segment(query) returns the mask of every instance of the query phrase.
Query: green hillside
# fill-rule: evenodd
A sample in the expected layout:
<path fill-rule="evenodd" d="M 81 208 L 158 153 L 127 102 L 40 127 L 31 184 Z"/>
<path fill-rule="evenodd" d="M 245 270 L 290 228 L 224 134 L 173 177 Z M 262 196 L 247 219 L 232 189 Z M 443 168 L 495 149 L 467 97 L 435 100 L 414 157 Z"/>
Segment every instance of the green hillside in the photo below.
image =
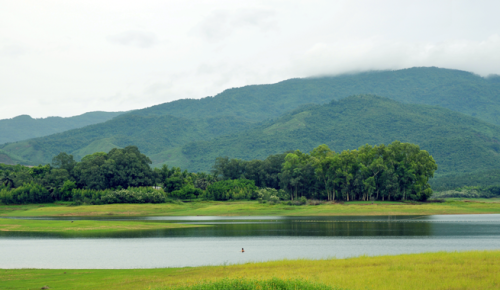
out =
<path fill-rule="evenodd" d="M 14 155 L 14 154 L 6 152 L 7 151 L 0 150 L 0 163 L 4 164 L 13 165 L 19 164 L 23 164 L 26 162 L 19 157 Z"/>
<path fill-rule="evenodd" d="M 15 152 L 17 155 L 35 165 L 51 162 L 53 156 L 63 152 L 74 155 L 76 159 L 95 152 L 106 152 L 115 147 L 121 148 L 130 145 L 136 145 L 146 154 L 150 155 L 183 145 L 187 143 L 199 140 L 208 140 L 224 133 L 230 133 L 248 129 L 250 124 L 233 117 L 210 118 L 203 120 L 191 120 L 170 116 L 139 116 L 131 114 L 119 116 L 106 122 L 60 133 L 49 136 L 18 142 L 11 143 L 3 145 L 3 150 L 10 153 Z"/>
<path fill-rule="evenodd" d="M 228 89 L 214 97 L 207 97 L 199 100 L 185 99 L 163 104 L 133 112 L 138 115 L 169 115 L 191 119 L 197 119 L 218 116 L 235 116 L 252 121 L 259 121 L 277 117 L 304 104 L 322 104 L 353 95 L 366 94 L 373 94 L 386 97 L 400 102 L 436 105 L 479 118 L 488 122 L 500 125 L 500 76 L 484 78 L 469 72 L 431 67 L 422 67 L 391 71 L 378 71 L 317 78 L 292 79 L 269 85 L 252 85 L 239 88 Z"/>
<path fill-rule="evenodd" d="M 0 120 L 0 144 L 45 136 L 69 130 L 107 121 L 123 113 L 124 112 L 90 112 L 77 116 L 64 118 L 60 117 L 51 117 L 38 119 L 34 119 L 27 115 L 21 115 L 11 119 L 6 119 Z"/>
<path fill-rule="evenodd" d="M 323 105 L 315 105 L 303 107 L 283 116 L 275 121 L 269 122 L 249 131 L 216 138 L 209 141 L 191 143 L 182 147 L 182 157 L 172 156 L 178 159 L 183 158 L 190 161 L 184 166 L 193 171 L 209 170 L 216 157 L 223 156 L 242 159 L 263 159 L 269 155 L 297 149 L 307 152 L 321 144 L 327 144 L 332 150 L 339 151 L 357 148 L 365 144 L 387 144 L 395 140 L 417 144 L 432 155 L 438 164 L 437 176 L 443 176 L 500 169 L 500 126 L 492 125 L 472 117 L 435 106 L 399 103 L 385 98 L 368 95 L 350 97 Z"/>

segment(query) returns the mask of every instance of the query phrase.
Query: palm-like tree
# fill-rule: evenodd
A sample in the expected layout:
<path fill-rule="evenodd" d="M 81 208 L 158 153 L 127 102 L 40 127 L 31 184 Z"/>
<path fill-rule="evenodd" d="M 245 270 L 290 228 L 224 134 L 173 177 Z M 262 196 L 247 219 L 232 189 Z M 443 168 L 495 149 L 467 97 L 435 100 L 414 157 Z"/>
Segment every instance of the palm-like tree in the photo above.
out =
<path fill-rule="evenodd" d="M 0 183 L 11 188 L 14 186 L 13 174 L 7 171 L 6 171 L 4 172 L 3 173 L 1 177 L 0 175 Z"/>

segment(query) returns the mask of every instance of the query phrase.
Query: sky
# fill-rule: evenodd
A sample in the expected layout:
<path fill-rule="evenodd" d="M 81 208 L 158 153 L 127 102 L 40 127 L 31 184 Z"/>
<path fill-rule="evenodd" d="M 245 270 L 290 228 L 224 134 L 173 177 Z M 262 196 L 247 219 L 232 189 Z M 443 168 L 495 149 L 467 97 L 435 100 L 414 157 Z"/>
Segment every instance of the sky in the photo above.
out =
<path fill-rule="evenodd" d="M 91 111 L 124 111 L 147 107 L 179 99 L 213 96 L 229 88 L 255 84 L 275 83 L 289 78 L 331 75 L 371 70 L 392 70 L 420 66 L 434 66 L 469 71 L 484 76 L 500 73 L 500 1 L 438 1 L 353 1 L 315 0 L 217 1 L 177 0 L 161 1 L 111 1 L 51 1 L 0 0 L 0 120 L 24 114 L 37 118 L 52 116 L 72 116 Z"/>

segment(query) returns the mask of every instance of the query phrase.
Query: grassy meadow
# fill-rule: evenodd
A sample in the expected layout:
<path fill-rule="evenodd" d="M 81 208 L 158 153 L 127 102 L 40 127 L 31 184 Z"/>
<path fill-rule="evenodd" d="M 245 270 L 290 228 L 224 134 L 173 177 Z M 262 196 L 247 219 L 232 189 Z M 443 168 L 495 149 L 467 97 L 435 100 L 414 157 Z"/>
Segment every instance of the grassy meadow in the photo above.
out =
<path fill-rule="evenodd" d="M 326 203 L 317 205 L 294 206 L 279 204 L 274 205 L 259 203 L 255 201 L 226 201 L 222 202 L 210 201 L 200 201 L 181 204 L 170 203 L 160 204 L 120 204 L 72 206 L 68 203 L 21 205 L 0 205 L 0 216 L 8 216 L 12 217 L 19 216 L 31 217 L 42 216 L 332 216 L 365 215 L 424 215 L 447 214 L 477 214 L 500 213 L 500 200 L 481 200 L 451 200 L 441 203 L 413 203 L 391 202 L 362 202 Z"/>
<path fill-rule="evenodd" d="M 202 225 L 193 225 L 168 223 L 133 221 L 105 221 L 83 220 L 68 221 L 54 220 L 34 220 L 12 219 L 0 218 L 0 232 L 27 232 L 50 233 L 65 233 L 75 235 L 81 235 L 103 233 L 111 233 L 135 231 L 172 229 L 192 227 L 205 227 Z"/>
<path fill-rule="evenodd" d="M 390 290 L 411 289 L 419 290 L 432 289 L 500 289 L 500 251 L 473 251 L 465 252 L 411 254 L 392 256 L 360 257 L 345 259 L 307 260 L 287 260 L 258 263 L 251 263 L 235 265 L 176 268 L 114 270 L 90 269 L 83 270 L 13 269 L 0 269 L 0 284 L 3 289 L 38 289 L 47 286 L 51 289 L 184 289 L 195 284 L 217 281 L 224 279 L 252 279 L 265 280 L 274 278 L 285 279 L 298 279 L 343 289 L 386 289 Z"/>

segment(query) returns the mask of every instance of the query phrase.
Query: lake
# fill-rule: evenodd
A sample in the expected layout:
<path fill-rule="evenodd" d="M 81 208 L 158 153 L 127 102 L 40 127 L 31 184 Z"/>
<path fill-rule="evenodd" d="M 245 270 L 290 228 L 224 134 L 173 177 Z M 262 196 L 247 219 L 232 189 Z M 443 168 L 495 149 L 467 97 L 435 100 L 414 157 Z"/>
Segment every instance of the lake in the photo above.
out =
<path fill-rule="evenodd" d="M 84 269 L 98 268 L 102 269 L 175 267 L 231 264 L 286 259 L 309 258 L 307 259 L 344 258 L 365 255 L 378 255 L 428 252 L 500 249 L 500 214 L 484 215 L 389 216 L 321 217 L 173 217 L 101 218 L 42 218 L 64 220 L 89 219 L 138 220 L 154 222 L 169 222 L 211 225 L 211 227 L 199 228 L 144 231 L 114 234 L 102 234 L 84 238 L 66 235 L 0 232 L 0 268 L 43 268 Z"/>

